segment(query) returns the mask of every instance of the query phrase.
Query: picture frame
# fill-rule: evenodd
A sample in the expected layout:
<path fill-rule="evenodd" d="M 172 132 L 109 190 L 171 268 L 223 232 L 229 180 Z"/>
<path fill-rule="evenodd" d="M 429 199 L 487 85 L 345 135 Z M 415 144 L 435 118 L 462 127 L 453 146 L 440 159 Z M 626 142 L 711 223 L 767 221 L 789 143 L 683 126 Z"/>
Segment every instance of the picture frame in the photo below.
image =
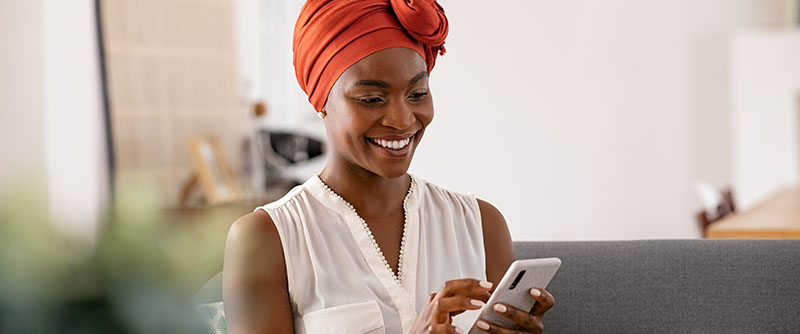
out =
<path fill-rule="evenodd" d="M 195 136 L 187 140 L 187 144 L 194 170 L 194 177 L 200 183 L 206 198 L 208 205 L 212 205 L 230 202 L 241 199 L 241 190 L 236 178 L 231 168 L 217 139 L 212 136 Z"/>

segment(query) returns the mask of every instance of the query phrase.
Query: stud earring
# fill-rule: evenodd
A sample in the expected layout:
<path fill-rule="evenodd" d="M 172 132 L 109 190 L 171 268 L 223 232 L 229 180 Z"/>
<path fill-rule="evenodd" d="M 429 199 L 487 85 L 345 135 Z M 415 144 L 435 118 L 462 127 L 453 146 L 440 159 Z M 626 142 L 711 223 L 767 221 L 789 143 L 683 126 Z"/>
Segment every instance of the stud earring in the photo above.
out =
<path fill-rule="evenodd" d="M 317 114 L 320 119 L 324 119 L 326 115 L 327 114 L 323 111 L 318 112 Z"/>

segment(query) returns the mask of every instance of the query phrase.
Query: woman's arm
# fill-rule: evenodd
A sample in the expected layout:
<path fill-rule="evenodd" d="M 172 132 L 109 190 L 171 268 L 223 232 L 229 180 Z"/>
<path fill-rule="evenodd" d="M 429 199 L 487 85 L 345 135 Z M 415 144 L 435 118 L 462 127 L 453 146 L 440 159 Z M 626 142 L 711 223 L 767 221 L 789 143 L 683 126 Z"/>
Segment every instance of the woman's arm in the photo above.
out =
<path fill-rule="evenodd" d="M 512 241 L 505 219 L 498 209 L 491 204 L 482 200 L 478 199 L 478 202 L 481 216 L 484 241 L 486 268 L 487 279 L 496 287 L 508 268 L 514 260 Z"/>
<path fill-rule="evenodd" d="M 486 262 L 487 279 L 494 283 L 494 287 L 498 286 L 499 282 L 514 259 L 511 237 L 505 220 L 501 213 L 492 205 L 482 200 L 478 200 L 479 207 L 481 214 Z M 495 312 L 500 314 L 518 324 L 520 328 L 513 330 L 502 327 L 484 320 L 477 321 L 477 327 L 488 333 L 504 334 L 509 333 L 542 333 L 544 327 L 542 320 L 544 315 L 555 303 L 553 296 L 547 290 L 534 288 L 529 290 L 530 296 L 537 302 L 531 311 L 517 309 L 511 306 L 500 303 L 491 306 Z"/>
<path fill-rule="evenodd" d="M 278 232 L 270 216 L 262 209 L 239 218 L 230 229 L 226 240 L 223 275 L 223 298 L 227 324 L 230 334 L 249 333 L 294 333 L 293 318 L 288 293 L 285 260 Z"/>

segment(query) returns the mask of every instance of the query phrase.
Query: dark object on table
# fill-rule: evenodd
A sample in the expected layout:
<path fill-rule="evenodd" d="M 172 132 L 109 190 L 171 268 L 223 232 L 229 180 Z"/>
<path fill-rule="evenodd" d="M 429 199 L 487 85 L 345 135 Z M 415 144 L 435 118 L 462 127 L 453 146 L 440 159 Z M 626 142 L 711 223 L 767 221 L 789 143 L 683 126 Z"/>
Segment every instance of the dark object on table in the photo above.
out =
<path fill-rule="evenodd" d="M 706 210 L 701 210 L 696 214 L 696 218 L 703 234 L 703 238 L 707 237 L 707 229 L 710 224 L 720 220 L 729 214 L 736 212 L 736 207 L 733 196 L 732 190 L 728 189 L 722 192 L 722 200 L 717 207 L 715 212 L 710 212 Z"/>
<path fill-rule="evenodd" d="M 260 134 L 263 143 L 269 143 L 272 149 L 276 154 L 285 159 L 287 163 L 292 164 L 302 161 L 309 160 L 322 154 L 322 142 L 309 137 L 286 132 L 272 132 L 261 129 Z"/>
<path fill-rule="evenodd" d="M 299 167 L 308 161 L 321 156 L 325 151 L 325 146 L 322 141 L 307 136 L 285 131 L 274 131 L 267 129 L 261 129 L 258 131 L 256 147 L 257 156 L 262 159 L 265 177 L 264 186 L 268 188 L 278 185 L 284 185 L 287 183 L 298 185 L 304 181 L 296 178 L 298 177 L 293 175 L 292 170 Z M 249 144 L 246 144 L 245 150 Z"/>

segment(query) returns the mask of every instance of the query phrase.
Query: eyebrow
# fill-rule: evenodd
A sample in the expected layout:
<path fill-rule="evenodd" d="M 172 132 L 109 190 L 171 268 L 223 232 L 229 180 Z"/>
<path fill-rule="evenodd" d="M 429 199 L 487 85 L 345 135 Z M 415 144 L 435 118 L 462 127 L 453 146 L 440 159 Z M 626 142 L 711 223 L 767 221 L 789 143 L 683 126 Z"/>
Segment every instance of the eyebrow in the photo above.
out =
<path fill-rule="evenodd" d="M 390 84 L 386 81 L 378 80 L 367 79 L 365 80 L 360 80 L 354 83 L 351 87 L 370 86 L 381 88 L 389 88 Z M 419 73 L 409 80 L 409 85 L 412 85 L 427 77 L 429 74 L 425 71 Z"/>
<path fill-rule="evenodd" d="M 390 86 L 386 81 L 378 80 L 359 80 L 352 85 L 352 87 L 367 86 L 372 86 L 380 88 L 389 88 Z"/>
<path fill-rule="evenodd" d="M 426 71 L 423 71 L 414 76 L 409 82 L 410 85 L 412 85 L 416 83 L 429 75 L 428 74 Z"/>

